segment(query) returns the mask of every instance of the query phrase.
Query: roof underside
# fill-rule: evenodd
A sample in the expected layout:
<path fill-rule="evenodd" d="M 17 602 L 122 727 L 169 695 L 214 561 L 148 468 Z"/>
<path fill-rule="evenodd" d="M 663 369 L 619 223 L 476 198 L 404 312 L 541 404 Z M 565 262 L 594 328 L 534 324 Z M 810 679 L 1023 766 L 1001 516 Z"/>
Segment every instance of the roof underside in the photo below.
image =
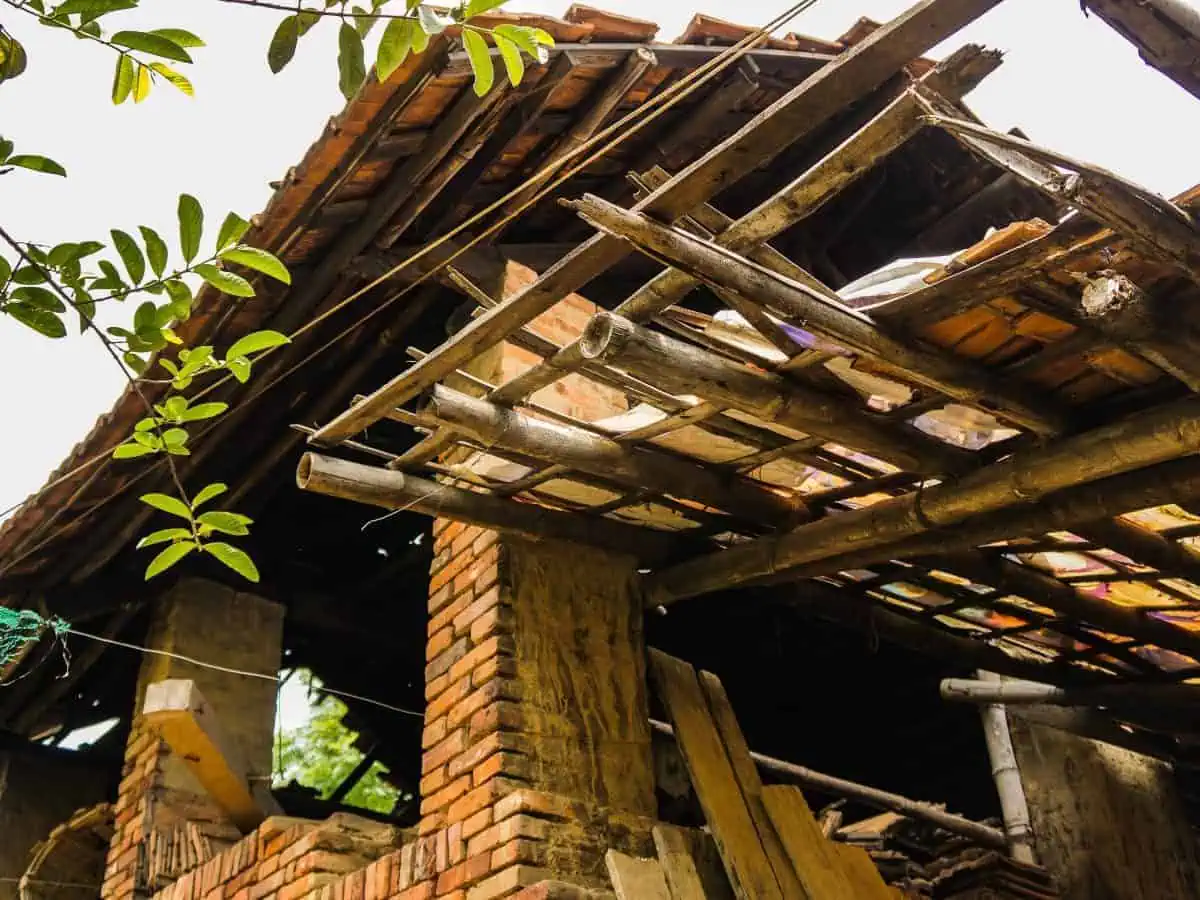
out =
<path fill-rule="evenodd" d="M 374 419 L 337 453 L 429 473 L 430 450 L 460 447 L 452 477 L 435 463 L 434 474 L 505 500 L 682 537 L 671 564 L 720 558 L 790 532 L 913 501 L 920 527 L 940 540 L 854 558 L 844 543 L 808 557 L 801 568 L 735 583 L 763 584 L 809 613 L 846 621 L 873 607 L 879 633 L 911 644 L 914 621 L 930 652 L 978 662 L 980 648 L 1049 683 L 1186 681 L 1200 676 L 1200 565 L 1192 549 L 1200 527 L 1186 505 L 1200 489 L 1200 468 L 1185 458 L 1138 470 L 1151 485 L 1117 483 L 1129 470 L 1086 465 L 1037 505 L 1008 502 L 951 521 L 921 521 L 920 496 L 977 479 L 1004 458 L 1042 460 L 1064 443 L 1185 399 L 1200 382 L 1200 365 L 1187 364 L 1188 334 L 1170 317 L 1130 340 L 1091 314 L 1117 287 L 1137 286 L 1160 315 L 1198 299 L 1195 279 L 1127 228 L 1104 232 L 1095 209 L 1053 228 L 1068 200 L 1040 155 L 991 143 L 968 146 L 962 130 L 928 126 L 910 88 L 918 78 L 948 118 L 972 121 L 958 99 L 1000 59 L 971 47 L 933 71 L 919 58 L 772 152 L 773 160 L 713 192 L 674 228 L 624 211 L 786 98 L 819 68 L 875 39 L 866 22 L 836 43 L 789 35 L 751 53 L 508 223 L 490 242 L 502 255 L 546 273 L 597 229 L 555 199 L 592 196 L 589 221 L 639 246 L 572 288 L 609 310 L 640 294 L 669 258 L 693 277 L 671 305 L 640 316 L 642 328 L 703 352 L 703 363 L 737 368 L 780 402 L 758 406 L 639 371 L 629 358 L 611 358 L 575 374 L 626 394 L 630 412 L 613 420 L 563 420 L 519 394 L 505 398 L 516 414 L 653 455 L 658 464 L 702 467 L 721 484 L 700 494 L 606 476 L 521 448 L 498 447 L 432 404 Z M 294 271 L 294 286 L 236 308 L 208 293 L 183 331 L 186 341 L 223 344 L 262 326 L 289 332 L 328 313 L 244 388 L 229 388 L 237 412 L 185 462 L 189 484 L 221 479 L 236 486 L 235 507 L 256 517 L 253 548 L 269 592 L 289 603 L 295 663 L 317 660 L 333 627 L 366 641 L 387 628 L 421 633 L 421 603 L 380 605 L 400 576 L 427 566 L 420 515 L 406 511 L 363 532 L 364 509 L 292 489 L 304 437 L 290 425 L 319 426 L 405 369 L 410 345 L 429 351 L 454 344 L 475 307 L 470 290 L 439 275 L 408 291 L 417 267 L 389 271 L 449 228 L 519 187 L 532 172 L 625 114 L 657 99 L 750 30 L 698 16 L 677 44 L 654 44 L 650 25 L 575 6 L 562 21 L 537 18 L 560 42 L 548 65 L 484 100 L 473 97 L 466 58 L 438 42 L 382 86 L 370 81 L 285 179 L 246 240 L 282 253 Z M 147 523 L 137 496 L 161 482 L 160 469 L 104 461 L 89 465 L 39 495 L 0 528 L 0 595 L 95 619 L 114 635 L 141 614 L 130 592 L 144 563 L 129 547 Z M 726 269 L 769 281 L 769 295 L 702 270 L 706 238 L 760 215 L 766 204 L 780 220 L 723 261 Z M 63 465 L 61 476 L 117 445 L 141 412 L 135 397 L 124 396 Z M 44 670 L 0 704 L 0 719 L 30 733 L 57 708 L 41 696 Z M 351 654 L 321 674 L 352 691 L 401 680 L 393 663 Z M 1102 199 L 1115 193 L 1193 233 L 1186 198 L 1166 210 L 1125 185 L 1099 177 Z M 534 328 L 500 334 L 543 357 L 557 351 Z M 862 277 L 910 256 L 936 259 L 863 286 Z M 767 410 L 816 408 L 806 429 Z M 343 309 L 337 305 L 383 272 L 390 276 Z M 669 587 L 682 568 L 660 567 L 650 581 Z M 1151 499 L 1109 510 L 1106 497 Z M 338 617 L 310 599 L 339 597 Z M 475 395 L 499 387 L 467 383 Z"/>

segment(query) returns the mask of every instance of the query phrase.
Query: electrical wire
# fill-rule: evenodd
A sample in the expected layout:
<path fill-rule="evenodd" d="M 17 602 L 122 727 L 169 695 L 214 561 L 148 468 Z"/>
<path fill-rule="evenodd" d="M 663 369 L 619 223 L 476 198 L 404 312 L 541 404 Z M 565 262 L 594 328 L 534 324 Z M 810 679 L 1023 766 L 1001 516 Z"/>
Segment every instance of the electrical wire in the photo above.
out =
<path fill-rule="evenodd" d="M 658 95 L 654 96 L 561 157 L 543 166 L 519 185 L 355 291 L 290 334 L 292 340 L 307 333 L 400 272 L 432 253 L 531 187 L 542 186 L 510 212 L 454 250 L 449 257 L 416 277 L 413 281 L 261 387 L 239 401 L 239 406 L 248 405 L 341 340 L 393 305 L 404 296 L 508 224 L 561 185 L 647 126 L 745 55 L 772 32 L 815 4 L 819 0 L 800 0 L 785 11 L 692 71 Z M 40 523 L 22 541 L 16 551 L 18 555 L 0 567 L 0 576 L 58 537 L 68 527 L 72 527 L 104 507 L 161 466 L 161 460 L 129 480 L 119 489 L 26 550 L 29 541 L 39 538 Z M 45 486 L 20 503 L 0 513 L 1 519 L 79 472 L 111 457 L 111 447 Z M 202 398 L 232 380 L 228 374 L 199 391 L 194 399 Z M 586 154 L 586 158 L 556 175 L 567 163 Z M 270 348 L 255 361 L 265 359 L 278 348 Z M 587 152 L 605 140 L 609 141 L 592 154 Z M 216 423 L 199 435 L 207 434 Z"/>

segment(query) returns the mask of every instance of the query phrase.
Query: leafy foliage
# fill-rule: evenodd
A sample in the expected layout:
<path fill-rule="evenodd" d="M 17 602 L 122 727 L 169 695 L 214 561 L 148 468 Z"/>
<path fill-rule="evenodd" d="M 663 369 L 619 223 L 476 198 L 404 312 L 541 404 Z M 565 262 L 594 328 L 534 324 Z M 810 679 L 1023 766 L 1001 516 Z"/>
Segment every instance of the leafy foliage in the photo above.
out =
<path fill-rule="evenodd" d="M 47 247 L 17 240 L 0 231 L 14 259 L 0 256 L 0 314 L 48 338 L 64 339 L 73 325 L 100 338 L 146 404 L 146 414 L 111 455 L 119 461 L 156 456 L 171 472 L 179 496 L 152 492 L 140 497 L 145 504 L 182 522 L 152 532 L 140 540 L 138 548 L 160 547 L 146 569 L 147 579 L 164 572 L 197 551 L 206 554 L 252 582 L 260 578 L 252 558 L 223 537 L 247 537 L 252 520 L 233 511 L 200 509 L 227 488 L 213 483 L 188 499 L 174 459 L 191 455 L 192 427 L 227 413 L 228 403 L 201 399 L 215 382 L 189 396 L 198 379 L 217 374 L 246 383 L 259 358 L 290 342 L 288 336 L 272 330 L 244 335 L 221 354 L 212 344 L 185 348 L 175 328 L 191 316 L 198 281 L 233 299 L 253 299 L 264 280 L 291 284 L 286 264 L 266 250 L 242 243 L 250 223 L 232 212 L 225 216 L 209 254 L 203 256 L 205 213 L 197 198 L 183 193 L 177 203 L 178 233 L 171 242 L 149 226 L 110 229 L 107 240 L 86 239 Z M 354 96 L 368 76 L 367 41 L 378 23 L 387 21 L 375 47 L 374 66 L 377 79 L 391 78 L 410 55 L 424 53 L 434 35 L 457 34 L 474 71 L 474 91 L 483 96 L 496 81 L 494 49 L 514 87 L 524 78 L 526 57 L 545 64 L 554 39 L 542 29 L 505 22 L 488 29 L 471 20 L 497 9 L 501 0 L 465 0 L 447 13 L 417 0 L 364 0 L 369 6 L 351 5 L 349 0 L 298 0 L 296 10 L 280 21 L 266 51 L 269 69 L 278 73 L 294 59 L 301 39 L 326 19 L 338 25 L 338 83 L 346 97 Z M 114 104 L 145 101 L 156 84 L 165 83 L 193 97 L 193 82 L 175 67 L 191 65 L 205 41 L 185 29 L 170 27 L 142 30 L 109 27 L 109 16 L 138 8 L 142 0 L 0 0 L 41 24 L 105 46 L 115 54 L 110 96 Z M 15 152 L 15 143 L 0 136 L 0 175 L 23 171 L 65 177 L 65 167 L 45 156 Z M 26 48 L 12 32 L 0 25 L 0 84 L 23 75 L 28 63 Z M 94 321 L 99 304 L 130 302 L 133 312 L 125 324 L 101 329 Z M 162 395 L 152 404 L 140 390 L 143 383 L 163 385 Z"/>
<path fill-rule="evenodd" d="M 313 707 L 311 717 L 303 726 L 283 731 L 278 735 L 276 748 L 277 756 L 275 787 L 294 782 L 317 791 L 327 799 L 362 760 L 363 754 L 354 745 L 356 734 L 341 723 L 347 707 L 334 697 L 326 695 Z M 397 790 L 382 779 L 388 770 L 379 763 L 375 763 L 342 800 L 346 804 L 384 814 L 391 813 L 400 798 Z M 318 685 L 306 672 L 303 676 L 311 689 Z"/>

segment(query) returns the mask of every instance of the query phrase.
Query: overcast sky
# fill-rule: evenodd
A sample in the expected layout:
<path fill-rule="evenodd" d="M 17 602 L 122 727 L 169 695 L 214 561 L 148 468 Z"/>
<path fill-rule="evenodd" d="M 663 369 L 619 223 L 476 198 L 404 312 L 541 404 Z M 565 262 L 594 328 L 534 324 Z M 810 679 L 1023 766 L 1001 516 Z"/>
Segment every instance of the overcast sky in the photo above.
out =
<path fill-rule="evenodd" d="M 264 62 L 267 42 L 281 14 L 208 0 L 144 0 L 142 9 L 110 20 L 128 28 L 186 27 L 208 40 L 191 71 L 198 95 L 192 101 L 162 85 L 141 105 L 110 106 L 111 51 L 41 27 L 7 6 L 0 9 L 0 22 L 23 41 L 31 57 L 25 76 L 0 86 L 3 133 L 20 151 L 47 154 L 68 167 L 69 180 L 14 172 L 0 180 L 0 223 L 21 239 L 49 242 L 105 237 L 110 226 L 133 231 L 141 223 L 173 235 L 176 197 L 186 191 L 200 197 L 213 229 L 230 208 L 248 216 L 262 208 L 271 192 L 267 184 L 296 163 L 343 101 L 337 90 L 332 22 L 309 35 L 291 67 L 273 77 Z M 1019 124 L 1035 141 L 1105 166 L 1168 195 L 1200 181 L 1195 148 L 1200 132 L 1200 103 L 1140 61 L 1134 49 L 1096 18 L 1084 18 L 1078 0 L 1007 0 L 940 51 L 971 40 L 1006 51 L 1006 64 L 969 98 L 974 109 L 1002 130 Z M 0 422 L 5 422 L 4 466 L 0 468 L 0 510 L 36 489 L 117 395 L 123 378 L 92 337 L 50 342 L 0 318 Z M 787 29 L 834 38 L 861 15 L 884 21 L 911 5 L 907 0 L 821 0 Z M 676 36 L 697 7 L 689 1 L 607 0 L 603 8 L 660 22 L 662 39 Z M 702 11 L 753 26 L 772 19 L 785 5 L 773 0 L 741 0 L 736 4 L 699 5 Z M 509 8 L 561 14 L 566 5 L 527 1 Z"/>

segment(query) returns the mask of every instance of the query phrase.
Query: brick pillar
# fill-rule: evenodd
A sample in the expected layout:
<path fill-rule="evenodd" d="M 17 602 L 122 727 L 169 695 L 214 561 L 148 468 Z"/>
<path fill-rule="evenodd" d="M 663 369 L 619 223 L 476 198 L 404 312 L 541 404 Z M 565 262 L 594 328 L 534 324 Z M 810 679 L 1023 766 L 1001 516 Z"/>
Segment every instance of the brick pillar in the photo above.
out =
<path fill-rule="evenodd" d="M 435 524 L 435 559 L 432 567 L 420 834 L 429 837 L 416 851 L 418 874 L 436 875 L 434 893 L 411 896 L 447 896 L 467 885 L 470 900 L 500 897 L 545 878 L 583 885 L 603 885 L 603 851 L 610 846 L 646 850 L 655 803 L 645 680 L 641 606 L 633 560 L 586 548 L 554 543 L 538 544 L 439 519 Z"/>
<path fill-rule="evenodd" d="M 219 809 L 208 797 L 183 760 L 175 756 L 141 721 L 140 712 L 147 685 L 167 678 L 193 679 L 220 720 L 222 729 L 244 758 L 252 786 L 264 786 L 272 767 L 276 685 L 268 680 L 220 672 L 168 657 L 147 654 L 140 671 L 122 779 L 115 808 L 116 828 L 111 844 L 102 895 L 105 900 L 127 900 L 153 893 L 144 882 L 144 846 L 151 830 L 165 831 L 193 821 L 215 837 L 228 839 L 238 836 Z M 281 662 L 283 607 L 261 598 L 208 580 L 184 578 L 159 599 L 146 643 L 148 647 L 247 672 L 275 675 Z"/>
<path fill-rule="evenodd" d="M 1195 837 L 1183 809 L 1170 767 L 1149 757 L 1011 717 L 1014 746 L 1031 813 L 1038 860 L 1053 875 L 1064 900 L 1178 900 L 1200 897 L 1200 861 Z"/>

